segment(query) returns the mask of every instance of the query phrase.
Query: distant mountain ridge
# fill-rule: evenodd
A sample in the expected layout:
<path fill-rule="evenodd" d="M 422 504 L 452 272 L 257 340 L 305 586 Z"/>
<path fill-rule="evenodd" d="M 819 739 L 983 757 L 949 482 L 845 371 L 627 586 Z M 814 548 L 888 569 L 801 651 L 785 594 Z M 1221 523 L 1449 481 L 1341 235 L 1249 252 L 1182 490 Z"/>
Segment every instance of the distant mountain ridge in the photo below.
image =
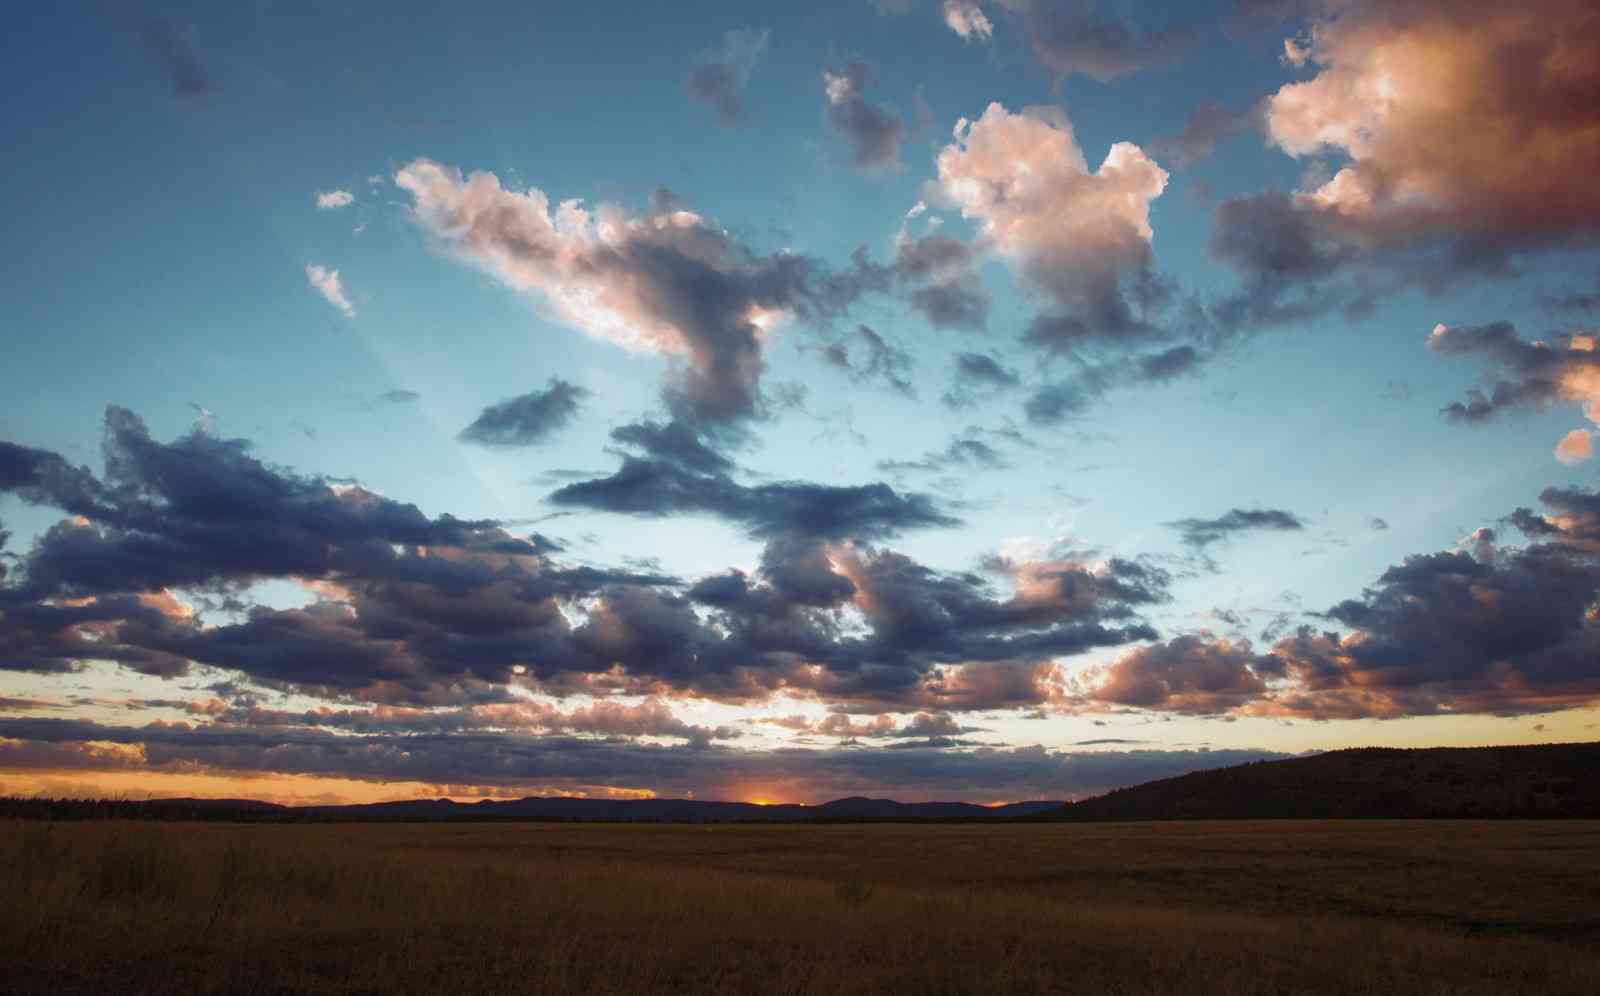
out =
<path fill-rule="evenodd" d="M 983 820 L 1033 818 L 1060 811 L 1061 800 L 1028 801 L 992 807 L 960 802 L 901 803 L 895 800 L 851 797 L 816 805 L 754 803 L 684 799 L 603 799 L 560 797 L 530 797 L 514 800 L 485 800 L 465 804 L 446 799 L 425 799 L 351 805 L 289 806 L 243 799 L 75 800 L 0 799 L 0 817 L 202 819 L 284 822 L 408 821 L 421 822 L 514 821 L 588 821 L 688 823 L 737 822 L 747 823 Z"/>
<path fill-rule="evenodd" d="M 1356 748 L 1297 758 L 1259 762 L 1197 772 L 1116 790 L 1101 796 L 1066 804 L 1055 816 L 1070 821 L 1249 819 L 1426 818 L 1600 818 L 1600 742 L 1571 744 L 1469 748 Z"/>

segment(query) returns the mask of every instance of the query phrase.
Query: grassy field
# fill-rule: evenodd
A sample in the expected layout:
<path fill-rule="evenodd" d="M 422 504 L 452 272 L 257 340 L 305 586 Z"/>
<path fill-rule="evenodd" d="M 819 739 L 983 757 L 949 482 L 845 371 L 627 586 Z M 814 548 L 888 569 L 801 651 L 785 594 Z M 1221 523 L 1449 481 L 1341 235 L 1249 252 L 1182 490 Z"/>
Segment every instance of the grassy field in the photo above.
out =
<path fill-rule="evenodd" d="M 272 825 L 0 822 L 0 988 L 9 993 L 440 993 L 512 992 L 925 993 L 1593 993 L 1600 989 L 1600 822 L 1339 823 L 740 826 L 469 824 Z"/>

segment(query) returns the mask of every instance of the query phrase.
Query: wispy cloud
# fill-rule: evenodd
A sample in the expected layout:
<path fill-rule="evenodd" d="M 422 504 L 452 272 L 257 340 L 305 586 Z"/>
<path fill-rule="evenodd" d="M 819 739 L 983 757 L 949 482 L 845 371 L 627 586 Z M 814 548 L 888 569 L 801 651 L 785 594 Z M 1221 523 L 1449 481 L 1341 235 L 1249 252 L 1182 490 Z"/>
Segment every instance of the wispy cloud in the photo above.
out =
<path fill-rule="evenodd" d="M 321 294 L 324 299 L 348 317 L 355 317 L 356 309 L 346 295 L 339 271 L 315 264 L 307 264 L 305 268 L 306 276 L 310 285 Z"/>

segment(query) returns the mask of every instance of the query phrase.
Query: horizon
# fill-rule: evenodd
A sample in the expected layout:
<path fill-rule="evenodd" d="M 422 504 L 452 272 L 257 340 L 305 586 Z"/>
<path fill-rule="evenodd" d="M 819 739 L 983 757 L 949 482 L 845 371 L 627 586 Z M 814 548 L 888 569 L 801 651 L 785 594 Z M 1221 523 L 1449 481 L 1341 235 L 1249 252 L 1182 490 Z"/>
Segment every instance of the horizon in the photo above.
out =
<path fill-rule="evenodd" d="M 1580 0 L 1529 3 L 1209 0 L 1175 9 L 1084 0 L 878 0 L 758 6 L 713 0 L 670 12 L 494 2 L 465 11 L 354 2 L 337 10 L 165 3 L 136 11 L 72 3 L 25 18 L 0 69 L 18 152 L 1 168 L 9 329 L 0 382 L 0 795 L 211 797 L 314 806 L 425 799 L 644 798 L 810 805 L 858 797 L 913 802 L 1071 801 L 1193 771 L 1349 749 L 1539 745 L 1600 741 L 1600 187 L 1600 9 Z"/>

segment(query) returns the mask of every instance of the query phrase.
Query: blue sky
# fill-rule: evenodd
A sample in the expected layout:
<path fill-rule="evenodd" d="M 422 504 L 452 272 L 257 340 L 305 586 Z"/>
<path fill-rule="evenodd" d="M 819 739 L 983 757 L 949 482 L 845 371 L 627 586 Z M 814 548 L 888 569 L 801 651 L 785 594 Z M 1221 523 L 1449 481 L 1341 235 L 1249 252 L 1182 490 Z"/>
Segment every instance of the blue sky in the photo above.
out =
<path fill-rule="evenodd" d="M 68 5 L 27 16 L 8 39 L 3 248 L 8 361 L 0 366 L 0 528 L 9 531 L 0 628 L 0 783 L 16 790 L 240 791 L 292 798 L 570 791 L 747 794 L 813 800 L 835 791 L 989 799 L 1078 795 L 1120 782 L 1081 755 L 1112 753 L 1140 776 L 1255 756 L 1369 743 L 1442 744 L 1588 739 L 1595 719 L 1596 502 L 1586 406 L 1600 398 L 1592 355 L 1600 205 L 1582 178 L 1600 163 L 1591 78 L 1594 13 L 1563 0 L 1508 11 L 1471 0 L 1429 11 L 1400 2 L 1185 4 L 912 1 L 821 5 L 683 4 L 655 13 L 589 4 L 160 6 Z M 360 736 L 430 746 L 439 762 L 370 771 L 342 757 L 353 727 L 310 715 L 370 713 Z M 349 518 L 293 518 L 323 497 L 343 510 L 416 506 L 430 538 Z M 319 545 L 327 560 L 287 566 L 218 542 L 221 530 Z M 286 769 L 222 749 L 245 735 L 296 745 L 322 759 Z M 448 601 L 424 635 L 387 623 L 401 592 Z M 417 581 L 416 564 L 443 558 L 508 577 Z M 86 513 L 65 494 L 58 466 L 86 467 L 97 496 Z M 63 569 L 65 514 L 103 545 Z M 160 545 L 187 568 L 121 574 L 133 553 Z M 741 571 L 752 601 L 718 602 L 697 585 Z M 357 567 L 344 554 L 371 542 L 412 566 Z M 161 633 L 142 630 L 125 599 L 163 600 Z M 582 566 L 608 576 L 546 589 L 530 581 Z M 494 612 L 535 616 L 477 644 Z M 284 507 L 240 505 L 268 477 Z M 190 736 L 152 740 L 150 722 L 186 722 Z M 672 447 L 641 444 L 640 426 L 677 431 Z M 311 626 L 330 644 L 267 646 Z M 144 754 L 109 761 L 84 745 L 111 742 Z M 962 358 L 988 357 L 1001 379 L 978 378 Z M 469 541 L 437 522 L 479 520 Z M 792 570 L 826 589 L 785 588 Z"/>

